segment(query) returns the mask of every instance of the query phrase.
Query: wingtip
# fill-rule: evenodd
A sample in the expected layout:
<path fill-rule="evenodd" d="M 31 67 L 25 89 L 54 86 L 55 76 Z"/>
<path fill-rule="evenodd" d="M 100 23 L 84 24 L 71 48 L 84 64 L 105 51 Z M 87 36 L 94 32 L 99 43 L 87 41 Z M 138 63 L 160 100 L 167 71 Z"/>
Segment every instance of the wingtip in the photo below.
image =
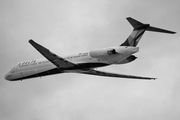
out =
<path fill-rule="evenodd" d="M 131 19 L 131 17 L 126 17 L 126 19 Z"/>
<path fill-rule="evenodd" d="M 31 43 L 29 42 L 33 42 L 33 40 L 31 38 L 28 42 Z"/>

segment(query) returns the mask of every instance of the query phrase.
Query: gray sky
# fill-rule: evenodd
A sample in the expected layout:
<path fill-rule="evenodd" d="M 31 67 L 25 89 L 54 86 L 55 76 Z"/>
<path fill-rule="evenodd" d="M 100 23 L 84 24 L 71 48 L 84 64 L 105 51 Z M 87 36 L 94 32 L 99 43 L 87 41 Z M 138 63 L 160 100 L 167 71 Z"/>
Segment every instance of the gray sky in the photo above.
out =
<path fill-rule="evenodd" d="M 0 51 L 1 58 L 0 61 L 1 65 L 0 70 L 0 118 L 3 120 L 58 120 L 113 120 L 117 120 L 121 119 L 126 120 L 172 120 L 180 120 L 180 54 L 180 38 L 179 33 L 180 29 L 179 25 L 180 17 L 179 13 L 180 9 L 180 0 L 175 0 L 171 1 L 167 0 L 150 0 L 148 1 L 142 0 L 137 1 L 129 0 L 50 0 L 0 0 L 0 34 L 1 38 Z M 154 26 L 168 29 L 178 32 L 174 35 L 158 33 L 146 32 L 139 44 L 140 52 L 135 55 L 139 58 L 134 62 L 124 65 L 112 66 L 101 68 L 102 70 L 119 73 L 145 76 L 158 77 L 157 81 L 150 81 L 110 78 L 84 75 L 74 74 L 65 74 L 50 76 L 43 78 L 30 79 L 25 81 L 11 82 L 4 80 L 4 76 L 6 72 L 19 62 L 39 58 L 43 58 L 28 42 L 29 39 L 33 39 L 59 55 L 62 56 L 94 49 L 119 45 L 126 39 L 131 32 L 132 28 L 125 18 L 130 16 L 145 23 L 149 23 Z"/>

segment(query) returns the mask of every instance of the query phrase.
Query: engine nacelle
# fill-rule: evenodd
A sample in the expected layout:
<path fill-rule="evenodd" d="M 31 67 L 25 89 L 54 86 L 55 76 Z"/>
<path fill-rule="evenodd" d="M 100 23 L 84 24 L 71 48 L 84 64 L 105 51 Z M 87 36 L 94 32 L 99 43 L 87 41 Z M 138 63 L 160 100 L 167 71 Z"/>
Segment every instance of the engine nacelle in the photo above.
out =
<path fill-rule="evenodd" d="M 89 55 L 92 57 L 97 58 L 101 58 L 99 57 L 103 58 L 101 57 L 106 57 L 110 55 L 116 54 L 117 53 L 115 49 L 109 48 L 105 49 L 95 50 L 93 50 L 89 52 Z"/>
<path fill-rule="evenodd" d="M 134 61 L 137 57 L 133 55 L 130 55 L 129 57 L 118 63 L 119 64 L 124 64 Z"/>

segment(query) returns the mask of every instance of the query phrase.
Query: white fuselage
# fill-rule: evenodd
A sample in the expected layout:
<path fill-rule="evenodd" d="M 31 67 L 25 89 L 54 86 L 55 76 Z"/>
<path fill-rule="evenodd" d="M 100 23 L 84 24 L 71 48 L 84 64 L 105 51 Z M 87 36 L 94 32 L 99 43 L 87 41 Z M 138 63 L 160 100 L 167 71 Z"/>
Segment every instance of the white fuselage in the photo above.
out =
<path fill-rule="evenodd" d="M 73 63 L 78 65 L 79 66 L 77 69 L 69 70 L 62 69 L 58 68 L 52 63 L 49 60 L 45 59 L 38 60 L 34 60 L 23 62 L 20 63 L 15 66 L 6 74 L 5 79 L 10 80 L 20 80 L 29 78 L 45 76 L 55 74 L 69 72 L 77 72 L 80 70 L 89 70 L 94 68 L 101 67 L 113 64 L 124 64 L 127 57 L 139 51 L 139 48 L 137 47 L 132 47 L 118 46 L 116 47 L 108 48 L 96 50 L 93 50 L 88 52 L 80 53 L 78 54 L 65 57 L 63 58 L 66 60 Z"/>

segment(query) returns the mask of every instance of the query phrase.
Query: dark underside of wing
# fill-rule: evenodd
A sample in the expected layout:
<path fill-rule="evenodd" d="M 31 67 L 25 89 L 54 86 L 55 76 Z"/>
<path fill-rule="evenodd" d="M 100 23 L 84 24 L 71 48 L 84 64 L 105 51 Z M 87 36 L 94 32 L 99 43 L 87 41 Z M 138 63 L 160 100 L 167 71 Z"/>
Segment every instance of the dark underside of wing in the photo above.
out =
<path fill-rule="evenodd" d="M 124 78 L 138 79 L 142 79 L 153 80 L 151 79 L 155 80 L 156 78 L 145 77 L 137 76 L 129 75 L 119 74 L 113 73 L 105 72 L 94 70 L 90 70 L 88 71 L 81 71 L 77 73 L 79 73 L 92 75 L 103 76 L 109 77 Z"/>

